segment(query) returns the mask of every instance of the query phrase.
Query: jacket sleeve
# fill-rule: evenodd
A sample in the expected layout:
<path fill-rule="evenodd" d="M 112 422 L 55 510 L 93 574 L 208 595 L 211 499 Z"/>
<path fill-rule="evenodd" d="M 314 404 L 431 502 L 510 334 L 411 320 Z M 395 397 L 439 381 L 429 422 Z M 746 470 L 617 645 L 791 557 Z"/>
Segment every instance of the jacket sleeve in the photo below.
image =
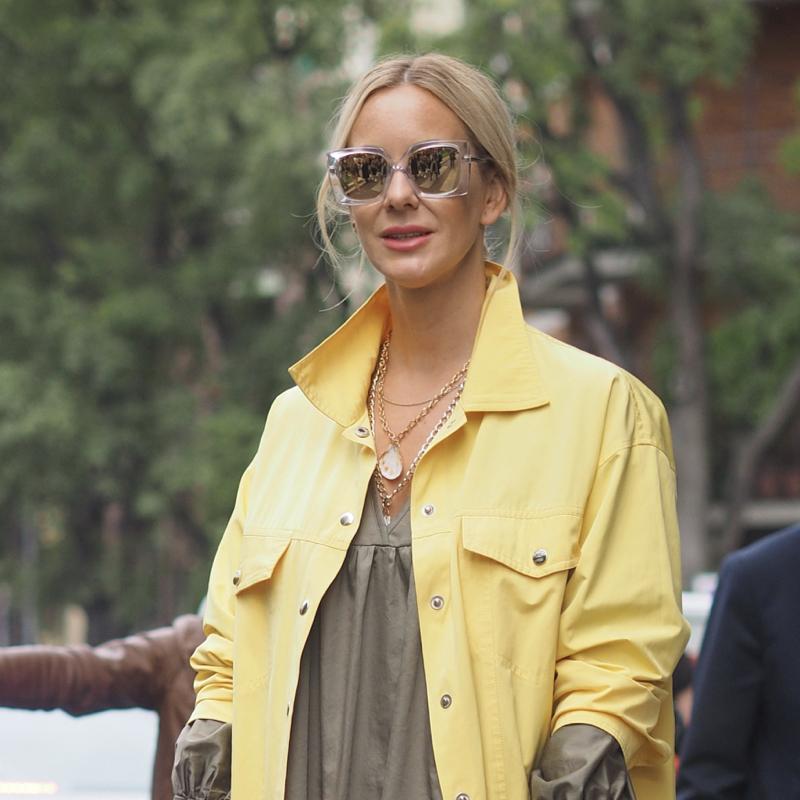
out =
<path fill-rule="evenodd" d="M 629 767 L 663 765 L 673 752 L 674 720 L 671 698 L 671 674 L 688 638 L 688 626 L 680 610 L 680 569 L 674 469 L 666 415 L 658 399 L 637 381 L 623 373 L 615 380 L 608 397 L 602 447 L 592 487 L 585 505 L 578 562 L 568 581 L 561 614 L 554 694 L 553 730 L 569 724 L 591 724 L 607 732 L 619 742 Z"/>
<path fill-rule="evenodd" d="M 747 585 L 747 573 L 742 562 L 734 557 L 726 560 L 723 564 L 695 675 L 695 689 L 691 720 L 682 750 L 678 781 L 679 800 L 726 800 L 745 796 L 747 771 L 752 759 L 751 749 L 764 681 L 763 647 L 759 633 L 759 604 Z"/>
<path fill-rule="evenodd" d="M 17 708 L 50 710 L 58 708 L 76 716 L 107 710 L 139 707 L 157 711 L 169 678 L 175 671 L 175 635 L 172 628 L 165 628 L 108 642 L 96 647 L 81 645 L 66 647 L 39 645 L 0 648 L 0 705 Z"/>
<path fill-rule="evenodd" d="M 205 640 L 196 650 L 191 659 L 191 664 L 197 675 L 194 686 L 197 697 L 195 708 L 190 720 L 205 719 L 228 723 L 232 722 L 233 682 L 234 587 L 232 580 L 237 567 L 254 467 L 252 463 L 241 479 L 234 510 L 215 557 L 210 576 L 204 622 Z"/>

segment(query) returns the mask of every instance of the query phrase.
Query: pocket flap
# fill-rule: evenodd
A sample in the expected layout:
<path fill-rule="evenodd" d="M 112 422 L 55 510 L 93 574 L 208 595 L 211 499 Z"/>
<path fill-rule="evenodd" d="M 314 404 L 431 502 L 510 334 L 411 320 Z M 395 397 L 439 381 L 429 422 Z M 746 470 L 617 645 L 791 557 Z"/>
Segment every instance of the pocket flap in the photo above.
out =
<path fill-rule="evenodd" d="M 233 579 L 235 595 L 255 584 L 270 579 L 275 567 L 289 546 L 291 539 L 275 538 L 264 536 L 256 536 L 244 534 L 242 541 L 239 566 Z"/>
<path fill-rule="evenodd" d="M 462 541 L 465 549 L 504 564 L 518 572 L 537 578 L 559 571 L 573 568 L 577 564 L 578 537 L 580 518 L 577 514 L 560 514 L 541 518 L 518 518 L 494 516 L 465 516 L 462 520 Z"/>

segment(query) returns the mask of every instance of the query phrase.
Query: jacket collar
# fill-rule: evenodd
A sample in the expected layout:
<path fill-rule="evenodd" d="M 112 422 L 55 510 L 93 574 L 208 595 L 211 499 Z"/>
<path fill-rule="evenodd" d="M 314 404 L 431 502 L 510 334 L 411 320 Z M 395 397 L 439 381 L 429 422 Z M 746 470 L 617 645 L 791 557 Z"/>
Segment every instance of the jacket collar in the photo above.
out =
<path fill-rule="evenodd" d="M 508 271 L 500 278 L 500 266 L 487 261 L 487 272 L 491 279 L 461 403 L 465 411 L 519 411 L 544 405 L 550 402 L 532 351 L 523 316 L 516 281 Z M 312 404 L 321 412 L 344 427 L 354 424 L 364 413 L 366 399 L 379 350 L 390 324 L 390 311 L 387 292 L 384 284 L 341 327 L 289 370 L 294 381 Z"/>

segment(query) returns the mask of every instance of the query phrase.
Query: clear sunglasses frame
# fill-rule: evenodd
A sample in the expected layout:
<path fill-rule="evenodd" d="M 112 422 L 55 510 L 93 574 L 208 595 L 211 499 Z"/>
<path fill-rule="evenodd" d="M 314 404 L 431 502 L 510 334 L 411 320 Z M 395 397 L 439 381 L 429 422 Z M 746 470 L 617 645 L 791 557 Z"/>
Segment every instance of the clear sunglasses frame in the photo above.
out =
<path fill-rule="evenodd" d="M 327 160 L 329 180 L 336 200 L 339 204 L 347 206 L 363 205 L 380 201 L 385 195 L 395 171 L 403 172 L 418 197 L 435 199 L 464 196 L 469 190 L 472 162 L 486 162 L 490 159 L 470 155 L 470 142 L 463 140 L 428 140 L 412 144 L 397 163 L 393 161 L 383 148 L 370 146 L 348 148 L 327 152 Z M 441 191 L 424 191 L 407 167 L 413 156 L 423 151 L 442 147 L 453 148 L 457 159 L 458 181 L 452 189 Z M 346 179 L 342 173 L 342 164 L 348 156 L 371 156 L 378 156 L 384 160 L 385 168 L 382 186 L 375 195 L 365 198 L 357 198 L 347 195 Z"/>

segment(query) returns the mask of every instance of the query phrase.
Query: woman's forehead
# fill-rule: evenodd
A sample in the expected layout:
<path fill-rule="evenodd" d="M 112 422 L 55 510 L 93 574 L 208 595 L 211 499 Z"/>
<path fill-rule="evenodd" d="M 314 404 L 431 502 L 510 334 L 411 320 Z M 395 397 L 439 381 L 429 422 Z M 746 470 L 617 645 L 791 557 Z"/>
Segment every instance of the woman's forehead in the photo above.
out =
<path fill-rule="evenodd" d="M 355 120 L 346 147 L 375 146 L 383 147 L 392 157 L 400 157 L 410 145 L 423 141 L 438 139 L 468 139 L 467 130 L 457 115 L 443 102 L 428 90 L 412 84 L 406 84 L 396 87 L 378 90 L 366 100 Z"/>

